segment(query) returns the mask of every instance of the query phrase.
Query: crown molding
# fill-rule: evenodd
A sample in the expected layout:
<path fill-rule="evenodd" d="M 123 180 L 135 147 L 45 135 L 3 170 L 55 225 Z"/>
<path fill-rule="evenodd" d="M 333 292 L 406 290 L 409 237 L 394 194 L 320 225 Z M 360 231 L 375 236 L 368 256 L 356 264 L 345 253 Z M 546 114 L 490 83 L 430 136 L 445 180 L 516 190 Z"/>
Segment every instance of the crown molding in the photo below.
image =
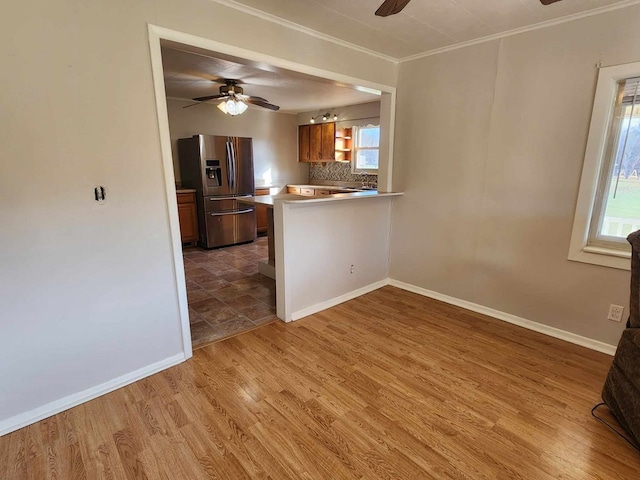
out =
<path fill-rule="evenodd" d="M 406 57 L 398 58 L 383 54 L 367 48 L 320 32 L 274 15 L 240 3 L 234 0 L 210 0 L 214 2 L 243 12 L 320 39 L 372 56 L 397 64 L 408 62 L 422 58 L 483 43 L 508 37 L 577 20 L 633 6 L 640 4 L 640 0 L 626 0 L 619 3 L 598 8 L 523 27 L 440 48 L 423 52 Z"/>
<path fill-rule="evenodd" d="M 629 7 L 640 4 L 640 0 L 627 0 L 620 3 L 599 8 L 550 20 L 532 25 L 523 27 L 483 37 L 473 40 L 428 51 L 399 59 L 398 63 L 408 62 L 434 55 L 475 45 L 516 35 L 569 22 Z"/>
<path fill-rule="evenodd" d="M 392 57 L 344 40 L 322 33 L 310 28 L 254 8 L 237 2 L 233 0 L 210 0 L 219 4 L 280 25 L 290 29 L 295 30 L 313 37 L 339 45 L 392 63 L 396 66 L 399 62 L 398 58 Z"/>
<path fill-rule="evenodd" d="M 628 0 L 612 5 L 601 7 L 585 12 L 578 13 L 499 33 L 460 43 L 439 48 L 400 58 L 392 57 L 344 40 L 325 34 L 274 15 L 240 3 L 234 0 L 210 0 L 216 3 L 280 25 L 335 44 L 390 62 L 396 65 L 439 54 L 475 45 L 557 25 L 634 6 L 640 4 L 640 0 Z"/>

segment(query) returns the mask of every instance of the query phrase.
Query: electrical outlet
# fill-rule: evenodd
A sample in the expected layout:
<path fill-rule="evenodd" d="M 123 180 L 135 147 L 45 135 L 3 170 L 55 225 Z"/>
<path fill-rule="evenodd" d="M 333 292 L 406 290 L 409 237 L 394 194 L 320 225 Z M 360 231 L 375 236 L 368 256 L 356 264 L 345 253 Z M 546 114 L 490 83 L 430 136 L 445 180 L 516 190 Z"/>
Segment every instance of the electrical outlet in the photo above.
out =
<path fill-rule="evenodd" d="M 350 267 L 350 274 L 353 274 L 355 270 L 355 265 L 352 264 Z"/>
<path fill-rule="evenodd" d="M 611 304 L 610 307 L 609 311 L 608 320 L 614 321 L 617 322 L 621 322 L 623 316 L 624 308 L 623 306 L 615 305 Z"/>

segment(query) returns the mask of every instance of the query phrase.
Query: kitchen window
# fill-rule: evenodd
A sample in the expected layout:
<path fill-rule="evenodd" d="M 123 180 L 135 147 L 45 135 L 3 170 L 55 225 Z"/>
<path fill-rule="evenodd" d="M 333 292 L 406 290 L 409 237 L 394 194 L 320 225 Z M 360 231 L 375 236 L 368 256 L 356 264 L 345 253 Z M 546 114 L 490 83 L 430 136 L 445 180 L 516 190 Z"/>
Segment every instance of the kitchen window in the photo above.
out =
<path fill-rule="evenodd" d="M 594 105 L 572 238 L 569 259 L 619 268 L 630 269 L 630 248 L 626 238 L 628 234 L 640 228 L 640 63 L 603 68 L 600 72 Z"/>
<path fill-rule="evenodd" d="M 364 173 L 377 174 L 379 164 L 380 126 L 368 125 L 363 127 L 354 127 L 355 131 L 355 157 L 352 163 L 352 173 Z"/>

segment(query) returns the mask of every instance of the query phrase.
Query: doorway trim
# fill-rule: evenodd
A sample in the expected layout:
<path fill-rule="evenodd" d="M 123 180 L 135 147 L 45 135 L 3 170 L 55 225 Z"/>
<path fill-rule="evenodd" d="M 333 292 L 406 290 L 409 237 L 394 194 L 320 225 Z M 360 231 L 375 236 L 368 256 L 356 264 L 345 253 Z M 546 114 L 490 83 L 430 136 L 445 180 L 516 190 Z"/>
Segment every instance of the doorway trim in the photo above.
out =
<path fill-rule="evenodd" d="M 381 118 L 389 122 L 388 141 L 386 146 L 387 158 L 385 181 L 383 187 L 387 192 L 392 190 L 393 153 L 395 121 L 396 88 L 287 60 L 262 53 L 177 31 L 149 23 L 148 32 L 153 80 L 166 193 L 166 201 L 170 231 L 174 271 L 175 276 L 185 358 L 191 358 L 192 352 L 190 326 L 180 231 L 175 184 L 175 175 L 173 163 L 161 50 L 161 41 L 164 40 L 241 58 L 251 61 L 260 62 L 277 67 L 381 92 Z M 277 303 L 284 302 L 284 289 L 277 289 Z"/>

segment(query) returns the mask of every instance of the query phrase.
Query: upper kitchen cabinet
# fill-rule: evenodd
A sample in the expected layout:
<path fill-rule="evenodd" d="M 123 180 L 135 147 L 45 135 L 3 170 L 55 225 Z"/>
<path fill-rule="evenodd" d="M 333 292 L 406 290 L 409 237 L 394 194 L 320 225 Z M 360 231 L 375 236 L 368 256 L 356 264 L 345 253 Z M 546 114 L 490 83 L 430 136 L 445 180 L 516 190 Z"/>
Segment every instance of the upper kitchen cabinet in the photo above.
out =
<path fill-rule="evenodd" d="M 332 162 L 336 160 L 335 155 L 335 140 L 336 132 L 335 123 L 323 123 L 321 124 L 315 124 L 299 126 L 299 161 L 304 162 Z"/>
<path fill-rule="evenodd" d="M 310 129 L 311 125 L 302 125 L 298 127 L 299 129 L 299 137 L 298 141 L 299 157 L 299 162 L 308 162 L 312 161 L 310 154 Z"/>
<path fill-rule="evenodd" d="M 335 123 L 320 124 L 321 130 L 321 161 L 335 161 L 335 143 L 336 127 Z"/>

